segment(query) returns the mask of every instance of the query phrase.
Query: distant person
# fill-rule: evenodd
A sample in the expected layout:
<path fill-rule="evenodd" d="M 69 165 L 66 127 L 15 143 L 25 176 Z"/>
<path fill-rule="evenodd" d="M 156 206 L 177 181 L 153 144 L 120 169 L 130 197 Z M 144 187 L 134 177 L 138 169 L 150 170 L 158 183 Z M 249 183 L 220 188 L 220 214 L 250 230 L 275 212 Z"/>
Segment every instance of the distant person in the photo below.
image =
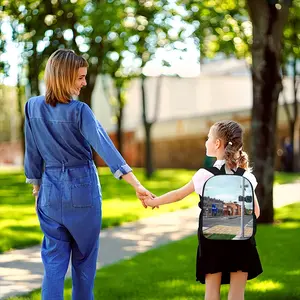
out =
<path fill-rule="evenodd" d="M 241 241 L 211 240 L 204 237 L 199 233 L 199 244 L 197 253 L 196 280 L 206 285 L 205 292 L 205 299 L 211 299 L 216 300 L 220 299 L 220 285 L 230 283 L 230 287 L 228 297 L 229 300 L 240 300 L 244 299 L 244 293 L 247 280 L 257 277 L 262 272 L 262 268 L 254 237 L 250 239 Z M 225 165 L 225 170 L 227 174 L 231 174 L 239 167 L 248 170 L 248 155 L 242 150 L 243 144 L 243 132 L 239 124 L 233 121 L 221 121 L 214 124 L 210 129 L 205 146 L 207 156 L 218 158 L 213 167 L 220 169 Z M 190 194 L 194 191 L 201 196 L 203 191 L 204 184 L 213 174 L 204 169 L 199 169 L 190 182 L 177 190 L 172 191 L 154 199 L 151 198 L 145 199 L 145 203 L 150 206 L 155 206 L 170 203 L 181 200 Z M 252 173 L 245 171 L 244 176 L 251 182 L 254 189 L 257 185 L 256 179 Z M 260 213 L 259 204 L 255 196 L 255 213 L 257 219 Z M 229 209 L 227 214 L 230 215 Z"/>
<path fill-rule="evenodd" d="M 48 60 L 45 71 L 46 95 L 30 98 L 25 106 L 25 172 L 27 183 L 33 184 L 33 194 L 36 200 L 36 208 L 41 228 L 44 234 L 41 252 L 44 268 L 44 276 L 42 286 L 42 300 L 63 300 L 64 280 L 71 256 L 72 266 L 73 300 L 93 300 L 93 290 L 99 244 L 99 236 L 101 225 L 102 210 L 101 205 L 102 200 L 101 189 L 96 167 L 92 159 L 92 146 L 98 154 L 102 157 L 117 179 L 123 179 L 133 186 L 144 207 L 143 197 L 147 196 L 152 197 L 151 193 L 142 186 L 134 175 L 131 169 L 116 149 L 105 131 L 95 117 L 89 106 L 82 102 L 74 100 L 72 96 L 78 96 L 81 90 L 86 84 L 86 79 L 88 63 L 83 57 L 77 55 L 71 50 L 60 49 L 54 52 Z"/>
<path fill-rule="evenodd" d="M 283 171 L 286 172 L 292 172 L 293 170 L 293 158 L 292 160 L 293 154 L 293 147 L 291 141 L 292 140 L 288 137 L 285 137 L 283 143 L 283 152 L 282 157 Z"/>

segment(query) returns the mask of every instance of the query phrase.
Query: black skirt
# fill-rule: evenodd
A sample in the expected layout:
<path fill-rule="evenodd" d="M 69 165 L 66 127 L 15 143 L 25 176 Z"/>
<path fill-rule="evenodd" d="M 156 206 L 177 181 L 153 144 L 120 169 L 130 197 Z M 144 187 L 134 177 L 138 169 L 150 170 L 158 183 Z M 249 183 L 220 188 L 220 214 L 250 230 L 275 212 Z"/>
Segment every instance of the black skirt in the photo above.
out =
<path fill-rule="evenodd" d="M 196 270 L 196 280 L 205 283 L 205 275 L 222 272 L 222 279 L 221 284 L 226 284 L 230 283 L 230 272 L 244 271 L 248 273 L 248 280 L 255 278 L 263 272 L 259 256 L 257 251 L 254 237 L 248 240 L 241 241 L 239 240 L 210 240 L 200 235 L 199 238 L 199 244 L 197 253 Z"/>

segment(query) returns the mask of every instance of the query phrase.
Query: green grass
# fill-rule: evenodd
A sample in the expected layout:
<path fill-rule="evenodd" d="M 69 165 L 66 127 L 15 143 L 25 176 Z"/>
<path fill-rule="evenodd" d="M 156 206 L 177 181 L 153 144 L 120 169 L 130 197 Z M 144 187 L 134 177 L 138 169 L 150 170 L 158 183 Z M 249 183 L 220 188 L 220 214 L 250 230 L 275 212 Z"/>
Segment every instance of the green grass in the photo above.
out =
<path fill-rule="evenodd" d="M 31 185 L 25 184 L 25 178 L 22 170 L 18 169 L 5 169 L 0 171 L 0 253 L 11 249 L 22 248 L 37 244 L 41 242 L 42 236 L 34 209 L 34 200 L 31 194 Z M 134 190 L 124 181 L 118 181 L 113 177 L 108 168 L 100 168 L 99 170 L 103 196 L 103 228 L 120 225 L 125 222 L 134 221 L 146 217 L 195 205 L 198 201 L 198 196 L 194 194 L 183 201 L 169 205 L 161 206 L 158 210 L 144 209 L 135 196 Z M 146 187 L 154 193 L 160 195 L 166 192 L 180 187 L 189 181 L 192 177 L 195 171 L 191 170 L 177 170 L 166 169 L 157 171 L 151 180 L 145 180 L 143 169 L 134 169 L 136 175 Z M 300 180 L 300 174 L 276 173 L 275 183 L 285 183 Z"/>
<path fill-rule="evenodd" d="M 181 241 L 169 244 L 136 256 L 132 259 L 122 261 L 116 264 L 102 268 L 97 273 L 95 284 L 95 299 L 117 300 L 193 300 L 204 299 L 204 285 L 195 282 L 195 261 L 197 242 L 196 237 L 191 237 Z M 277 223 L 273 225 L 259 225 L 256 237 L 257 244 L 264 271 L 259 277 L 248 282 L 246 289 L 246 300 L 300 300 L 300 287 L 299 283 L 300 271 L 300 245 L 299 241 L 300 231 L 300 202 L 280 209 L 275 211 Z M 35 300 L 40 299 L 40 291 L 35 291 L 27 296 L 10 298 L 10 300 Z M 65 300 L 71 299 L 71 280 L 67 279 L 65 287 Z M 225 300 L 229 285 L 224 285 L 221 290 L 221 299 Z"/>
<path fill-rule="evenodd" d="M 216 240 L 232 240 L 235 236 L 236 235 L 224 234 L 213 234 L 205 236 L 209 239 Z"/>
<path fill-rule="evenodd" d="M 275 178 L 274 183 L 277 184 L 283 184 L 296 182 L 298 181 L 299 183 L 300 179 L 300 173 L 291 173 L 279 172 L 275 172 Z"/>
<path fill-rule="evenodd" d="M 34 199 L 31 194 L 32 186 L 25 183 L 25 178 L 22 170 L 8 170 L 0 170 L 0 253 L 15 248 L 22 248 L 40 243 L 42 239 L 42 235 L 34 208 Z M 119 181 L 114 178 L 108 168 L 100 168 L 99 171 L 102 188 L 103 204 L 103 215 L 102 228 L 119 225 L 122 223 L 132 221 L 166 212 L 189 207 L 196 204 L 199 199 L 196 194 L 192 195 L 185 200 L 171 205 L 166 205 L 152 211 L 152 208 L 144 209 L 139 200 L 136 198 L 134 189 L 124 181 Z M 144 174 L 142 169 L 135 169 L 134 172 L 143 184 L 153 193 L 160 195 L 166 192 L 180 187 L 188 182 L 192 177 L 195 171 L 183 170 L 158 170 L 151 181 L 145 179 Z"/>

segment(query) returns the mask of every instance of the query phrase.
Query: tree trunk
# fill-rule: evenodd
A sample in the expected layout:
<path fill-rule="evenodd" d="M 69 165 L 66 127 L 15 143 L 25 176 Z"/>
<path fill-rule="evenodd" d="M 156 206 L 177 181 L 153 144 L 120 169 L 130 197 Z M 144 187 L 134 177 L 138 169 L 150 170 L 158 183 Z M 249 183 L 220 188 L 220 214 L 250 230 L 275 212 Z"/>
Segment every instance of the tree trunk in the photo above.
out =
<path fill-rule="evenodd" d="M 20 119 L 19 131 L 20 135 L 20 139 L 22 155 L 22 160 L 21 164 L 23 165 L 24 161 L 25 151 L 25 143 L 24 124 L 25 120 L 23 111 L 24 107 L 23 98 L 24 92 L 20 84 L 20 77 L 19 79 L 20 74 L 18 74 L 17 91 L 18 110 L 19 115 Z"/>
<path fill-rule="evenodd" d="M 30 95 L 32 96 L 36 96 L 40 95 L 39 82 L 39 77 L 40 69 L 39 60 L 38 54 L 36 50 L 34 50 L 34 54 L 28 59 L 28 80 L 30 87 Z M 36 47 L 32 48 L 35 49 Z"/>
<path fill-rule="evenodd" d="M 293 59 L 293 103 L 294 117 L 292 126 L 291 131 L 292 152 L 293 153 L 292 160 L 293 171 L 295 172 L 298 170 L 298 166 L 299 162 L 296 160 L 299 159 L 299 149 L 297 145 L 295 143 L 297 142 L 296 135 L 296 129 L 299 111 L 298 113 L 298 98 L 297 100 L 298 89 L 297 72 L 297 60 L 295 56 Z"/>
<path fill-rule="evenodd" d="M 87 79 L 87 86 L 82 89 L 79 97 L 81 101 L 85 103 L 91 107 L 91 101 L 92 95 L 95 85 L 98 73 L 89 73 L 89 71 L 88 70 Z"/>
<path fill-rule="evenodd" d="M 152 175 L 154 171 L 152 159 L 152 152 L 151 135 L 151 131 L 152 123 L 149 123 L 145 124 L 145 150 L 146 150 L 145 154 L 145 159 L 146 175 L 148 179 L 151 178 Z"/>
<path fill-rule="evenodd" d="M 123 113 L 124 104 L 123 106 L 122 96 L 121 93 L 122 93 L 122 89 L 121 87 L 117 87 L 118 106 L 117 119 L 117 137 L 118 149 L 122 156 L 123 152 L 123 135 L 122 131 Z"/>
<path fill-rule="evenodd" d="M 259 183 L 256 191 L 261 207 L 261 215 L 258 221 L 262 223 L 272 223 L 274 219 L 273 202 L 273 188 L 274 174 L 276 135 L 278 100 L 282 87 L 282 81 L 280 73 L 281 41 L 283 32 L 283 28 L 288 16 L 288 7 L 283 4 L 279 11 L 275 6 L 275 4 L 271 4 L 264 0 L 248 0 L 249 13 L 252 21 L 253 29 L 253 39 L 252 54 L 253 64 L 252 68 L 253 90 L 252 129 L 252 136 L 251 151 L 254 168 L 254 172 Z"/>
<path fill-rule="evenodd" d="M 152 175 L 154 170 L 153 168 L 152 155 L 151 134 L 151 131 L 152 123 L 147 121 L 147 115 L 146 99 L 145 84 L 145 77 L 143 74 L 141 77 L 141 82 L 142 102 L 142 106 L 143 112 L 142 114 L 145 133 L 145 153 L 144 157 L 145 159 L 146 177 L 150 179 Z"/>

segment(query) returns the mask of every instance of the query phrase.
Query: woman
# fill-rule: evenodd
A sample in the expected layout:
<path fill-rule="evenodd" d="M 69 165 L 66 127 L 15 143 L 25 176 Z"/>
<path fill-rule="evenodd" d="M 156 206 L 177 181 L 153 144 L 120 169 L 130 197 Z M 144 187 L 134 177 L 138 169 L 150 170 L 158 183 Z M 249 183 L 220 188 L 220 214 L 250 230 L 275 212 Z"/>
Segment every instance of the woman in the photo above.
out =
<path fill-rule="evenodd" d="M 96 168 L 92 159 L 92 146 L 98 154 L 102 157 L 117 179 L 123 179 L 134 187 L 137 195 L 145 206 L 143 199 L 147 196 L 153 197 L 139 182 L 128 165 L 119 153 L 89 107 L 85 103 L 73 100 L 72 95 L 78 96 L 82 87 L 86 86 L 87 61 L 70 50 L 59 49 L 52 54 L 47 63 L 45 73 L 46 95 L 31 98 L 25 105 L 25 168 L 26 182 L 33 185 L 33 194 L 36 198 L 36 206 L 41 228 L 44 234 L 41 253 L 45 271 L 42 286 L 42 299 L 63 299 L 64 280 L 71 253 L 72 260 L 73 299 L 93 299 L 93 288 L 99 243 L 99 236 L 101 225 L 101 189 Z"/>

